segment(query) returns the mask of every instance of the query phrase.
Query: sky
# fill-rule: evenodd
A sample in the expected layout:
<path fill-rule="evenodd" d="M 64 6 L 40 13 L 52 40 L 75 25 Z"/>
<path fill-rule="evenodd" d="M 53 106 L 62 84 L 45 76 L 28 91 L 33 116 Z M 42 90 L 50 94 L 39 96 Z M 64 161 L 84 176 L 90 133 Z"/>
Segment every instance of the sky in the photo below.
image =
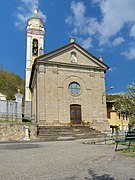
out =
<path fill-rule="evenodd" d="M 25 79 L 26 46 L 26 29 L 27 19 L 32 15 L 35 8 L 38 8 L 41 16 L 45 24 L 45 28 L 46 32 L 45 37 L 45 53 L 46 53 L 61 47 L 69 43 L 70 37 L 74 37 L 75 41 L 96 57 L 102 56 L 103 60 L 110 68 L 106 73 L 106 90 L 113 86 L 115 87 L 107 93 L 116 93 L 125 92 L 128 85 L 135 81 L 135 0 L 0 0 L 0 18 L 1 26 L 0 31 L 1 35 L 0 52 L 1 56 L 0 61 L 0 65 L 6 70 L 19 75 Z"/>

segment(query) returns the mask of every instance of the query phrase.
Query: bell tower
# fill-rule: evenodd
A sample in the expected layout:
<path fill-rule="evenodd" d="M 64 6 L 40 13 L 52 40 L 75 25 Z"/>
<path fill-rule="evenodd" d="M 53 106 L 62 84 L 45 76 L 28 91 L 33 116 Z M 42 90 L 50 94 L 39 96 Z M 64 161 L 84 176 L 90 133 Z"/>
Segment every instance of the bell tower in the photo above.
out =
<path fill-rule="evenodd" d="M 26 47 L 26 67 L 25 72 L 26 70 L 25 81 L 25 116 L 30 116 L 31 114 L 31 93 L 29 89 L 29 84 L 31 72 L 32 66 L 35 58 L 39 56 L 41 51 L 43 52 L 44 48 L 44 35 L 45 37 L 44 23 L 41 18 L 37 9 L 35 9 L 33 14 L 30 19 L 29 18 L 27 22 L 26 33 L 27 44 Z"/>

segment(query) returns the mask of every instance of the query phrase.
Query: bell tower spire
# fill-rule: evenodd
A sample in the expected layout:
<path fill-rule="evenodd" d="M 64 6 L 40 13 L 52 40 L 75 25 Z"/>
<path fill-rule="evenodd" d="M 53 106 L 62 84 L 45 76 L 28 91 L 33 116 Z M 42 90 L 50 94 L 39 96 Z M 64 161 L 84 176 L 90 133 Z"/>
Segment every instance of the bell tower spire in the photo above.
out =
<path fill-rule="evenodd" d="M 31 93 L 29 89 L 29 84 L 31 72 L 32 66 L 35 58 L 39 56 L 40 54 L 40 50 L 42 49 L 43 51 L 44 47 L 44 35 L 45 37 L 44 22 L 42 20 L 40 15 L 38 9 L 35 9 L 33 14 L 27 22 L 26 33 L 27 44 L 26 47 L 26 67 L 25 84 L 25 114 L 29 116 L 31 113 Z"/>

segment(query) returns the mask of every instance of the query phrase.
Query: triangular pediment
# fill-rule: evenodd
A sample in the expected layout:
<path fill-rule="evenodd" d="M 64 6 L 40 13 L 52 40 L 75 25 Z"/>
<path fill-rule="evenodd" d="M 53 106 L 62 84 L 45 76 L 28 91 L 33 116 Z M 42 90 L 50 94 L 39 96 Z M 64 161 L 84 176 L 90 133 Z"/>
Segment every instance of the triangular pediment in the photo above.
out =
<path fill-rule="evenodd" d="M 108 69 L 108 66 L 98 59 L 91 54 L 76 43 L 71 43 L 63 47 L 51 52 L 41 56 L 37 58 L 37 61 L 51 62 L 65 64 L 73 64 L 77 66 L 84 66 L 96 68 L 101 68 L 105 70 Z"/>

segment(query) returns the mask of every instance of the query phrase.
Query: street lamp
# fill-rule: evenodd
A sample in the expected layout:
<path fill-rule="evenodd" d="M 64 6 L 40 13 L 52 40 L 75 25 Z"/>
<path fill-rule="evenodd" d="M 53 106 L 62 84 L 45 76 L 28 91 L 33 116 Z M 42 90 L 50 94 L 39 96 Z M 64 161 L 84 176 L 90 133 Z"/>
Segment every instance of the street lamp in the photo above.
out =
<path fill-rule="evenodd" d="M 114 89 L 114 86 L 111 86 L 111 87 L 107 89 L 107 90 L 103 92 L 102 97 L 102 105 L 103 103 L 103 98 L 107 91 L 112 90 L 110 89 Z"/>

